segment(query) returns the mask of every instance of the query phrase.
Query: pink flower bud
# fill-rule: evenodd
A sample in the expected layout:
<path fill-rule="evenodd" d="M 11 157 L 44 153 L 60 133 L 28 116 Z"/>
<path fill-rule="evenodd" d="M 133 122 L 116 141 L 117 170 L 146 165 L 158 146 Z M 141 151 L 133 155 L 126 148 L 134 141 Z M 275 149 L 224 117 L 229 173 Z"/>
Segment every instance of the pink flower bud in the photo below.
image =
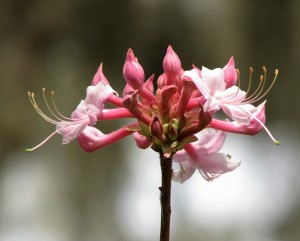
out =
<path fill-rule="evenodd" d="M 148 140 L 145 136 L 142 135 L 137 132 L 136 132 L 132 134 L 134 135 L 133 136 L 136 143 L 139 148 L 144 149 L 148 148 L 152 143 L 152 142 Z"/>
<path fill-rule="evenodd" d="M 153 136 L 163 143 L 166 141 L 166 137 L 164 136 L 164 132 L 163 127 L 159 119 L 157 118 L 159 117 L 154 117 L 154 118 L 150 125 L 151 133 Z"/>
<path fill-rule="evenodd" d="M 130 86 L 135 89 L 139 89 L 142 87 L 145 77 L 144 71 L 142 67 L 139 63 L 137 59 L 134 55 L 132 49 L 129 49 L 127 53 L 126 59 L 125 63 L 123 67 L 123 75 L 125 79 Z"/>
<path fill-rule="evenodd" d="M 167 50 L 167 52 L 164 58 L 163 62 L 163 66 L 164 72 L 168 75 L 176 75 L 180 72 L 181 68 L 181 62 L 178 56 L 173 50 L 171 46 L 169 46 Z"/>
<path fill-rule="evenodd" d="M 229 88 L 236 84 L 237 80 L 238 77 L 237 72 L 235 68 L 234 59 L 235 58 L 231 57 L 228 63 L 223 69 L 224 73 L 224 77 L 226 84 L 226 88 Z"/>

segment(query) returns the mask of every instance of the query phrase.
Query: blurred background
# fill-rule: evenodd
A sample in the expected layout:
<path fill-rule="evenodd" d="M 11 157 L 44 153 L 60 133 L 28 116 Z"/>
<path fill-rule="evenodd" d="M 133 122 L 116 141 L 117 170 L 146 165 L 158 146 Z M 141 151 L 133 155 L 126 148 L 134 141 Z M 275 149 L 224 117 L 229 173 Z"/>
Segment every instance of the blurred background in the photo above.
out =
<path fill-rule="evenodd" d="M 279 68 L 279 79 L 267 97 L 267 125 L 276 138 L 281 141 L 281 146 L 275 146 L 264 131 L 255 137 L 229 134 L 223 151 L 242 161 L 242 165 L 235 171 L 227 174 L 208 184 L 198 173 L 184 184 L 173 183 L 171 240 L 240 241 L 275 241 L 300 240 L 300 165 L 299 154 L 300 126 L 299 97 L 300 55 L 300 2 L 295 0 L 286 1 L 258 0 L 100 0 L 59 0 L 0 0 L 0 103 L 1 107 L 0 128 L 0 241 L 126 241 L 137 240 L 142 241 L 159 240 L 160 206 L 159 202 L 160 170 L 157 154 L 150 150 L 140 150 L 134 145 L 132 137 L 91 154 L 81 150 L 76 142 L 62 146 L 60 136 L 55 136 L 47 144 L 36 151 L 28 154 L 24 150 L 39 143 L 54 130 L 54 126 L 41 119 L 33 109 L 27 98 L 27 91 L 35 92 L 39 103 L 43 103 L 41 89 L 55 90 L 57 104 L 63 113 L 70 115 L 81 99 L 85 98 L 85 89 L 89 85 L 100 63 L 104 62 L 104 72 L 114 89 L 121 93 L 124 86 L 122 68 L 128 48 L 132 48 L 148 76 L 162 73 L 162 61 L 169 43 L 179 56 L 185 69 L 190 69 L 192 64 L 210 68 L 223 67 L 233 54 L 241 74 L 242 84 L 247 85 L 249 65 L 254 68 L 254 79 L 258 81 L 262 66 L 267 66 L 269 82 L 273 77 L 274 69 Z M 122 121 L 101 122 L 99 127 L 106 133 L 123 125 Z"/>

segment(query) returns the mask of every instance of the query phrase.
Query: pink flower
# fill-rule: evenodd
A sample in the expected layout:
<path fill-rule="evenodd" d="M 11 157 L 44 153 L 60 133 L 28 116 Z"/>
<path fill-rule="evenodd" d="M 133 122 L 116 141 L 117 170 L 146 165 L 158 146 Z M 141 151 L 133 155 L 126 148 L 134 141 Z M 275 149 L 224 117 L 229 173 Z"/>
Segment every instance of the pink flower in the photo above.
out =
<path fill-rule="evenodd" d="M 58 133 L 62 135 L 63 139 L 63 144 L 67 144 L 79 136 L 84 130 L 88 125 L 94 125 L 97 121 L 97 116 L 100 115 L 104 108 L 104 102 L 108 99 L 110 95 L 114 94 L 115 92 L 110 86 L 103 81 L 99 81 L 95 86 L 89 86 L 86 91 L 86 98 L 80 102 L 75 111 L 72 113 L 71 118 L 64 117 L 58 111 L 54 103 L 54 109 L 58 112 L 55 114 L 48 104 L 45 97 L 46 104 L 50 111 L 57 120 L 52 119 L 42 112 L 36 103 L 33 93 L 28 93 L 31 102 L 38 113 L 47 121 L 51 123 L 56 125 L 56 131 L 54 132 L 47 138 L 41 143 L 35 147 L 27 150 L 28 151 L 34 150 L 44 144 L 48 140 L 55 134 Z M 45 90 L 43 90 L 43 94 L 45 94 Z"/>
<path fill-rule="evenodd" d="M 233 170 L 239 166 L 241 162 L 232 162 L 230 156 L 222 153 L 217 152 L 222 148 L 225 140 L 225 133 L 221 131 L 217 131 L 213 129 L 209 128 L 204 130 L 195 135 L 199 139 L 195 142 L 191 143 L 184 146 L 184 150 L 178 151 L 174 156 L 174 160 L 180 164 L 180 168 L 173 171 L 173 180 L 182 183 L 188 179 L 193 175 L 197 169 L 206 180 L 211 181 L 216 178 L 225 173 Z"/>
<path fill-rule="evenodd" d="M 183 77 L 189 79 L 193 80 L 195 84 L 206 100 L 204 106 L 204 110 L 213 114 L 221 109 L 233 122 L 226 122 L 213 119 L 210 125 L 212 127 L 231 132 L 247 134 L 257 134 L 263 127 L 275 144 L 280 144 L 271 134 L 264 124 L 265 119 L 264 112 L 264 103 L 259 106 L 258 108 L 251 104 L 261 99 L 268 93 L 275 81 L 278 73 L 277 69 L 275 72 L 275 77 L 268 89 L 263 94 L 263 89 L 266 76 L 266 69 L 263 67 L 264 74 L 260 79 L 261 82 L 256 91 L 248 98 L 246 97 L 247 93 L 243 91 L 238 87 L 234 85 L 228 88 L 226 86 L 224 70 L 225 68 L 228 76 L 233 75 L 228 73 L 234 64 L 230 63 L 234 60 L 232 58 L 224 69 L 219 68 L 211 70 L 203 67 L 201 71 L 194 69 L 190 71 L 185 71 Z M 234 76 L 229 78 L 235 78 Z"/>
<path fill-rule="evenodd" d="M 164 154 L 166 158 L 174 156 L 174 161 L 178 162 L 181 167 L 173 172 L 173 180 L 183 182 L 192 176 L 197 169 L 206 180 L 210 181 L 225 173 L 233 170 L 241 164 L 237 162 L 232 162 L 230 156 L 219 152 L 225 142 L 225 135 L 224 131 L 252 135 L 257 133 L 264 128 L 276 144 L 278 143 L 265 126 L 265 101 L 256 108 L 253 103 L 263 98 L 271 88 L 279 71 L 275 70 L 275 78 L 269 87 L 264 91 L 266 76 L 265 68 L 258 87 L 250 97 L 246 97 L 249 91 L 242 91 L 236 84 L 238 76 L 233 57 L 229 61 L 224 67 L 211 70 L 204 67 L 200 69 L 194 66 L 192 70 L 186 71 L 182 69 L 181 62 L 174 50 L 169 45 L 162 64 L 164 72 L 158 78 L 155 85 L 153 74 L 145 81 L 145 74 L 143 68 L 131 49 L 128 50 L 123 68 L 123 75 L 126 82 L 123 92 L 123 96 L 119 97 L 113 89 L 103 72 L 102 63 L 99 67 L 92 81 L 92 85 L 86 89 L 86 98 L 82 100 L 69 118 L 60 114 L 52 98 L 53 109 L 50 107 L 45 96 L 45 89 L 43 92 L 46 105 L 54 118 L 49 117 L 41 111 L 36 102 L 33 93 L 29 93 L 29 98 L 36 111 L 47 121 L 56 125 L 56 130 L 39 145 L 26 151 L 31 151 L 42 145 L 54 135 L 58 133 L 62 135 L 64 144 L 68 143 L 77 138 L 79 144 L 83 150 L 90 152 L 94 151 L 116 142 L 132 134 L 137 146 L 144 149 L 150 146 L 154 150 Z M 99 121 L 120 119 L 127 118 L 134 119 L 133 122 L 110 133 L 105 134 L 93 126 Z M 231 120 L 222 120 L 214 119 L 213 116 L 218 110 L 222 110 Z M 107 101 L 113 106 L 108 109 L 104 108 Z M 252 68 L 249 75 L 251 80 Z"/>
<path fill-rule="evenodd" d="M 230 119 L 235 120 L 241 123 L 249 123 L 250 118 L 251 114 L 257 109 L 253 105 L 249 104 L 243 103 L 246 97 L 246 92 L 240 90 L 237 86 L 233 86 L 229 88 L 226 88 L 226 83 L 224 79 L 224 71 L 219 68 L 212 70 L 203 67 L 201 71 L 201 77 L 199 76 L 199 72 L 195 69 L 185 72 L 183 77 L 193 80 L 195 84 L 206 100 L 204 106 L 204 110 L 213 113 L 217 112 L 221 107 L 224 112 Z"/>

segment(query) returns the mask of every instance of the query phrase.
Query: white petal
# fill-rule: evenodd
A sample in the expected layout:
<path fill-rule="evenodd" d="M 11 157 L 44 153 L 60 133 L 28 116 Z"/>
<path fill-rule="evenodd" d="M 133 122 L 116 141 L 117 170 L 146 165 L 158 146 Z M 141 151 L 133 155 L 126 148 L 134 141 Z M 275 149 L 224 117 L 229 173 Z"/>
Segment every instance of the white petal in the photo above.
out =
<path fill-rule="evenodd" d="M 189 179 L 195 172 L 196 170 L 196 168 L 195 168 L 187 162 L 180 164 L 179 168 L 174 170 L 172 176 L 172 180 L 177 182 L 182 183 Z"/>
<path fill-rule="evenodd" d="M 238 122 L 238 123 L 242 123 L 247 125 L 250 124 L 250 120 L 251 114 L 255 112 L 256 111 L 256 107 L 250 104 L 242 104 L 238 105 L 226 104 L 222 104 L 221 107 L 224 112 L 229 118 Z"/>
<path fill-rule="evenodd" d="M 232 162 L 230 156 L 223 153 L 216 153 L 206 156 L 201 156 L 201 159 L 198 160 L 194 160 L 195 164 L 201 172 L 205 173 L 216 174 L 223 174 L 232 171 L 240 165 L 240 162 Z"/>
<path fill-rule="evenodd" d="M 62 135 L 63 139 L 63 144 L 67 144 L 78 137 L 84 130 L 87 126 L 88 125 L 88 121 L 83 121 L 81 122 L 61 122 L 57 124 L 56 129 L 58 132 L 58 133 Z"/>
<path fill-rule="evenodd" d="M 215 92 L 219 91 L 223 92 L 225 90 L 226 86 L 225 80 L 224 77 L 224 72 L 221 68 L 217 68 L 212 70 L 205 68 L 207 67 L 202 67 L 202 73 L 201 71 L 203 81 L 205 82 L 208 88 L 211 95 L 214 96 Z"/>
<path fill-rule="evenodd" d="M 205 82 L 200 78 L 199 73 L 197 69 L 193 69 L 189 71 L 185 71 L 182 77 L 183 78 L 187 78 L 193 81 L 201 93 L 206 99 L 209 98 L 210 94 L 209 89 Z"/>

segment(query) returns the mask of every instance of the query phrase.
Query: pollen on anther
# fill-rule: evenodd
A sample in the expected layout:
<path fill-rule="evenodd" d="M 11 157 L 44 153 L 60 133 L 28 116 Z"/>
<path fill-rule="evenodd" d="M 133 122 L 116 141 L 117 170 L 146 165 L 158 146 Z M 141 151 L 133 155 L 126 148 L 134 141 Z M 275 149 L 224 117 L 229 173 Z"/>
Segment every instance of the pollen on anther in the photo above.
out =
<path fill-rule="evenodd" d="M 51 90 L 51 96 L 53 97 L 55 95 L 53 90 L 52 92 Z"/>
<path fill-rule="evenodd" d="M 264 76 L 262 74 L 260 77 L 260 81 L 263 81 L 264 80 Z"/>

